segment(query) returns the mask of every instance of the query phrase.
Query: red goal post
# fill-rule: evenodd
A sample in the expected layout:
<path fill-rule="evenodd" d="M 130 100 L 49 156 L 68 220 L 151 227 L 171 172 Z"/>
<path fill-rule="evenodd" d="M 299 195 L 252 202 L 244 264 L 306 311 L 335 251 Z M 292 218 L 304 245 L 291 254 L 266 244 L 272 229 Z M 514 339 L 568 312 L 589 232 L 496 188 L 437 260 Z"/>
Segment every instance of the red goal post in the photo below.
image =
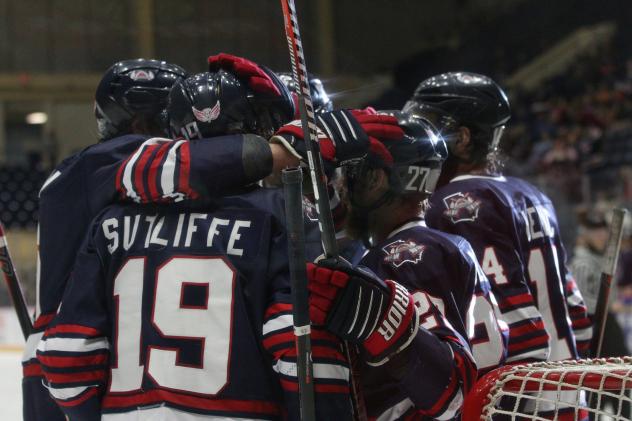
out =
<path fill-rule="evenodd" d="M 487 420 L 587 420 L 589 414 L 594 414 L 590 419 L 631 420 L 630 408 L 632 404 L 629 391 L 632 387 L 632 357 L 621 357 L 534 363 L 522 365 L 506 366 L 490 372 L 479 380 L 464 402 L 462 419 L 466 421 Z"/>

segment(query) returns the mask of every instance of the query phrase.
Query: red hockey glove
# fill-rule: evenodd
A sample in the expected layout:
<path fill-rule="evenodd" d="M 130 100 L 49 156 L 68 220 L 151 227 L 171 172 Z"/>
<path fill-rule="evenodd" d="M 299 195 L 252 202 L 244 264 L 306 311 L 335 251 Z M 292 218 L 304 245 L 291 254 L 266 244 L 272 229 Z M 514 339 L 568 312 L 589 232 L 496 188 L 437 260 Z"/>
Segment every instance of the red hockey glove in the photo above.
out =
<path fill-rule="evenodd" d="M 224 53 L 208 57 L 209 71 L 215 71 L 223 69 L 235 74 L 238 78 L 246 82 L 249 88 L 256 93 L 265 94 L 273 96 L 282 96 L 282 88 L 278 87 L 276 81 L 268 74 L 268 70 L 254 62 L 244 58 Z"/>
<path fill-rule="evenodd" d="M 352 266 L 344 260 L 326 259 L 314 264 L 308 263 L 307 269 L 310 295 L 309 301 L 311 321 L 315 324 L 325 325 L 328 330 L 345 340 L 362 345 L 367 362 L 372 365 L 381 365 L 410 344 L 418 331 L 419 321 L 411 294 L 402 286 L 391 280 L 383 281 L 366 269 Z"/>

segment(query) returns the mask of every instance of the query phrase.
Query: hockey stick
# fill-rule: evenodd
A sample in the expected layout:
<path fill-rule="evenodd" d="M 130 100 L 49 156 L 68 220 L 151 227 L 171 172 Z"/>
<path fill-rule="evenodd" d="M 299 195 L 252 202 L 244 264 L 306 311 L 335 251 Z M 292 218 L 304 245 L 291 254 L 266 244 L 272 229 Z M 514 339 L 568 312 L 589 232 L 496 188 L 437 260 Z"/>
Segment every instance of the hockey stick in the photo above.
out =
<path fill-rule="evenodd" d="M 624 222 L 627 211 L 623 208 L 613 209 L 613 215 L 611 223 L 609 236 L 601 275 L 598 299 L 596 309 L 594 316 L 593 330 L 593 340 L 591 346 L 591 355 L 596 358 L 600 357 L 602 346 L 609 305 L 609 299 L 611 288 L 612 278 L 616 271 L 618 258 L 620 250 Z"/>
<path fill-rule="evenodd" d="M 335 236 L 335 230 L 326 188 L 326 178 L 324 174 L 322 159 L 318 143 L 314 111 L 308 81 L 308 77 L 294 0 L 281 0 L 281 4 L 284 18 L 284 25 L 288 46 L 294 82 L 298 89 L 299 111 L 306 144 L 309 167 L 324 252 L 326 257 L 338 257 L 338 248 Z M 345 344 L 345 351 L 350 367 L 351 373 L 352 399 L 356 418 L 362 420 L 367 419 L 361 399 L 360 392 L 353 365 L 355 360 L 351 354 L 348 344 Z"/>
<path fill-rule="evenodd" d="M 0 262 L 4 276 L 21 328 L 24 338 L 27 339 L 33 329 L 33 326 L 19 280 L 8 249 L 8 246 L 4 232 L 4 226 L 0 222 Z"/>
<path fill-rule="evenodd" d="M 284 188 L 285 208 L 286 212 L 288 239 L 288 252 L 292 293 L 294 334 L 296 338 L 297 363 L 300 399 L 300 415 L 302 421 L 315 421 L 315 414 L 313 372 L 311 353 L 311 341 L 307 281 L 305 265 L 305 243 L 302 186 L 302 170 L 298 168 L 283 169 L 282 178 Z"/>

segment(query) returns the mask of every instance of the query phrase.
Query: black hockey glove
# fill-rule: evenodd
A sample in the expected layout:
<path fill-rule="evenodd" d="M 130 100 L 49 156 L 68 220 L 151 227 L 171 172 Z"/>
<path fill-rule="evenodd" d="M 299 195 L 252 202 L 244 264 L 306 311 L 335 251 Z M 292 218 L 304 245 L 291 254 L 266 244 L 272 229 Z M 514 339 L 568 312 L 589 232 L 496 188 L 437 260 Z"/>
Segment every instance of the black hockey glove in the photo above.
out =
<path fill-rule="evenodd" d="M 325 165 L 327 175 L 331 175 L 334 168 L 364 158 L 368 152 L 369 146 L 369 137 L 356 117 L 358 111 L 336 110 L 335 111 L 317 114 L 316 119 L 318 130 L 318 137 L 321 154 Z M 279 129 L 270 141 L 284 145 L 287 150 L 303 162 L 307 162 L 307 149 L 300 120 L 295 120 Z"/>
<path fill-rule="evenodd" d="M 325 325 L 328 330 L 345 340 L 361 345 L 367 362 L 372 365 L 381 365 L 410 344 L 418 331 L 419 320 L 411 294 L 402 286 L 391 280 L 383 281 L 371 272 L 359 267 L 353 267 L 347 262 L 340 259 L 326 259 L 315 264 L 307 263 L 310 296 L 309 300 L 311 321 L 315 324 Z"/>

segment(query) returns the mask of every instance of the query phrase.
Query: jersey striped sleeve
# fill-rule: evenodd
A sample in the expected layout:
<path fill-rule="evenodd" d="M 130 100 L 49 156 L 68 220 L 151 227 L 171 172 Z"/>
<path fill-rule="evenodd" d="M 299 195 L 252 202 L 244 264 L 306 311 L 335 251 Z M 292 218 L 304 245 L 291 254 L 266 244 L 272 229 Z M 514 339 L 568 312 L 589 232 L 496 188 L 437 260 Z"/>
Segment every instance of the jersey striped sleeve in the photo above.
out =
<path fill-rule="evenodd" d="M 126 198 L 138 203 L 150 203 L 166 201 L 175 202 L 187 199 L 195 199 L 200 195 L 190 186 L 191 163 L 190 142 L 185 140 L 174 140 L 162 138 L 150 138 L 143 143 L 134 153 L 119 166 L 116 177 L 116 188 L 122 197 Z"/>
<path fill-rule="evenodd" d="M 566 299 L 573 331 L 575 337 L 577 349 L 580 354 L 585 355 L 589 350 L 593 332 L 592 326 L 592 322 L 588 314 L 588 311 L 574 278 L 570 272 L 568 272 L 566 278 L 565 293 L 566 291 Z"/>
<path fill-rule="evenodd" d="M 78 254 L 76 264 L 63 295 L 59 311 L 46 329 L 37 347 L 36 355 L 44 376 L 46 385 L 50 394 L 64 413 L 71 418 L 91 420 L 100 415 L 100 400 L 108 375 L 110 345 L 108 339 L 109 326 L 104 301 L 104 283 L 102 275 L 100 259 L 89 238 Z"/>
<path fill-rule="evenodd" d="M 311 335 L 312 354 L 316 412 L 319 419 L 326 419 L 335 415 L 346 420 L 345 414 L 351 414 L 349 404 L 350 382 L 350 370 L 342 350 L 342 345 L 339 339 L 321 328 L 312 326 Z M 299 387 L 297 373 L 297 352 L 293 327 L 292 305 L 286 302 L 276 302 L 267 309 L 263 329 L 263 345 L 272 358 L 272 368 L 277 375 L 283 391 L 290 419 L 298 419 L 298 397 Z"/>
<path fill-rule="evenodd" d="M 107 378 L 109 351 L 109 344 L 107 338 L 97 330 L 93 328 L 74 324 L 57 324 L 47 329 L 37 348 L 37 357 L 41 365 L 49 392 L 56 402 L 68 416 L 93 416 L 95 405 L 98 411 L 98 401 Z"/>

